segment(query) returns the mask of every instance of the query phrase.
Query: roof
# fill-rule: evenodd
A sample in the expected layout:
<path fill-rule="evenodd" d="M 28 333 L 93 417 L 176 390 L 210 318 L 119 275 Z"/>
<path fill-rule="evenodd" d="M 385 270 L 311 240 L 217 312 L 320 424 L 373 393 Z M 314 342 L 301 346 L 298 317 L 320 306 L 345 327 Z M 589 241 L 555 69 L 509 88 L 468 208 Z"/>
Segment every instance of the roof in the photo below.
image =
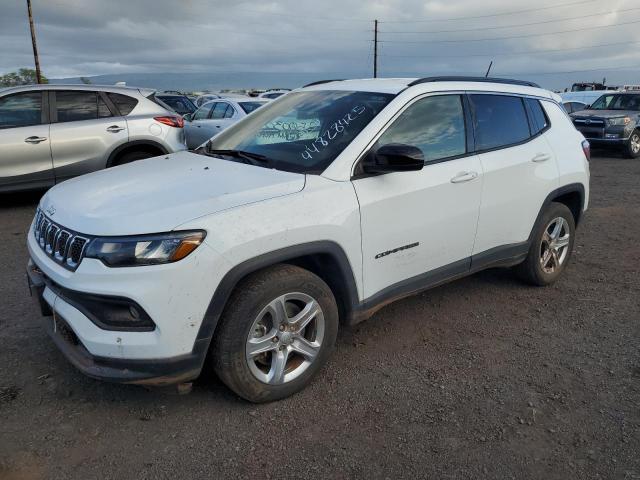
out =
<path fill-rule="evenodd" d="M 551 98 L 557 98 L 554 94 L 531 83 L 523 81 L 477 77 L 430 77 L 426 78 L 379 78 L 340 80 L 332 80 L 316 82 L 303 87 L 306 90 L 339 90 L 362 91 L 397 94 L 409 88 L 418 88 L 422 91 L 433 91 L 442 90 L 443 85 L 448 90 L 464 90 L 493 91 L 526 94 Z"/>
<path fill-rule="evenodd" d="M 131 92 L 138 92 L 146 96 L 156 92 L 155 89 L 133 87 L 129 86 L 105 85 L 83 84 L 34 84 L 32 85 L 26 85 L 11 87 L 1 90 L 4 93 L 15 91 L 15 92 L 29 90 L 84 90 L 99 91 L 120 92 L 124 93 Z"/>

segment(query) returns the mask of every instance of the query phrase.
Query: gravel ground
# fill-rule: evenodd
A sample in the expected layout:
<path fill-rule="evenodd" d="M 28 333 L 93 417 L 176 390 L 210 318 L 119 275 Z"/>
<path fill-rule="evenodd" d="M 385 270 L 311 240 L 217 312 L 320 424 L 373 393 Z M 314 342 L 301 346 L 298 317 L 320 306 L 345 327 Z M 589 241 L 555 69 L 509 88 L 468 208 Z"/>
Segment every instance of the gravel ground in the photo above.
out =
<path fill-rule="evenodd" d="M 281 402 L 258 406 L 239 400 L 214 378 L 198 380 L 191 395 L 179 396 L 137 387 L 102 383 L 83 377 L 61 356 L 41 327 L 42 319 L 28 297 L 24 269 L 27 259 L 25 237 L 39 194 L 0 196 L 0 292 L 0 479 L 181 478 L 433 478 L 640 479 L 640 244 L 640 161 L 595 156 L 592 162 L 592 206 L 579 230 L 572 263 L 556 286 L 535 289 L 517 282 L 507 270 L 490 270 L 390 305 L 356 328 L 341 331 L 333 359 L 307 390 Z"/>

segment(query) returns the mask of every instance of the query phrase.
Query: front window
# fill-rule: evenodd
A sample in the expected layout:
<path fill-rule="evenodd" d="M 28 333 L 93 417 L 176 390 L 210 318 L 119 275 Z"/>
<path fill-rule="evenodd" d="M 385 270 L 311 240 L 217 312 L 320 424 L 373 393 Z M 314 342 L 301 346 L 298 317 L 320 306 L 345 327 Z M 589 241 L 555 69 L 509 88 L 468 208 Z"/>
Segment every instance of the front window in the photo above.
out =
<path fill-rule="evenodd" d="M 21 127 L 41 124 L 42 116 L 42 92 L 27 92 L 12 95 L 0 98 L 0 129 Z"/>
<path fill-rule="evenodd" d="M 592 110 L 627 110 L 640 111 L 640 95 L 618 94 L 605 94 L 597 99 L 590 108 Z"/>
<path fill-rule="evenodd" d="M 442 96 L 431 96 L 417 101 L 405 110 L 402 114 L 382 135 L 378 140 L 373 150 L 387 144 L 404 144 L 414 146 L 422 150 L 426 163 L 466 154 L 466 134 L 462 99 L 460 95 L 444 95 Z"/>
<path fill-rule="evenodd" d="M 211 140 L 206 148 L 198 152 L 204 154 L 214 151 L 240 151 L 265 158 L 265 167 L 303 173 L 320 173 L 330 165 L 333 161 L 376 115 L 390 102 L 394 95 L 368 92 L 344 91 L 303 91 L 288 94 L 277 102 L 265 105 L 237 124 L 222 132 Z M 213 155 L 238 161 L 238 159 L 223 154 L 219 155 Z"/>

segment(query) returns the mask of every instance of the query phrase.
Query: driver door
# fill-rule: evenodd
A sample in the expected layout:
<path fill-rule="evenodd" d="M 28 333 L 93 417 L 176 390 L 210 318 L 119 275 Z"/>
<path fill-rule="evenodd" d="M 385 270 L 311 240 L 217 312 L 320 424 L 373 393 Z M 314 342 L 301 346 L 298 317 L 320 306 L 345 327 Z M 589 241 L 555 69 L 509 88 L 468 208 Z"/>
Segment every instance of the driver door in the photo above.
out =
<path fill-rule="evenodd" d="M 400 292 L 468 271 L 477 227 L 483 177 L 478 155 L 467 153 L 469 120 L 463 96 L 458 94 L 424 96 L 409 105 L 379 137 L 370 150 L 374 151 L 382 145 L 397 143 L 419 147 L 425 156 L 425 166 L 421 171 L 397 172 L 353 179 L 353 184 L 360 204 L 363 260 L 364 298 L 369 298 L 377 294 Z"/>

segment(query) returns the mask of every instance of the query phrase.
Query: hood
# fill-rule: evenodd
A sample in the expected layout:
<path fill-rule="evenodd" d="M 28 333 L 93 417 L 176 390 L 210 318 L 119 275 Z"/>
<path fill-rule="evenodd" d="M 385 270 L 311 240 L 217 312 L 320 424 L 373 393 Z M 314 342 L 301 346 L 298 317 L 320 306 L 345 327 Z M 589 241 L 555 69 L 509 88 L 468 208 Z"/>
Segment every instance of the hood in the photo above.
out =
<path fill-rule="evenodd" d="M 179 153 L 137 161 L 129 164 L 100 171 L 66 181 L 52 188 L 42 199 L 40 206 L 56 223 L 78 232 L 93 235 L 129 235 L 169 231 L 181 224 L 199 217 L 235 207 L 301 191 L 305 183 L 305 175 L 249 165 L 186 152 Z"/>
<path fill-rule="evenodd" d="M 578 118 L 613 118 L 629 116 L 630 117 L 635 117 L 640 115 L 640 112 L 632 110 L 584 110 L 571 114 L 571 117 L 575 119 Z"/>

